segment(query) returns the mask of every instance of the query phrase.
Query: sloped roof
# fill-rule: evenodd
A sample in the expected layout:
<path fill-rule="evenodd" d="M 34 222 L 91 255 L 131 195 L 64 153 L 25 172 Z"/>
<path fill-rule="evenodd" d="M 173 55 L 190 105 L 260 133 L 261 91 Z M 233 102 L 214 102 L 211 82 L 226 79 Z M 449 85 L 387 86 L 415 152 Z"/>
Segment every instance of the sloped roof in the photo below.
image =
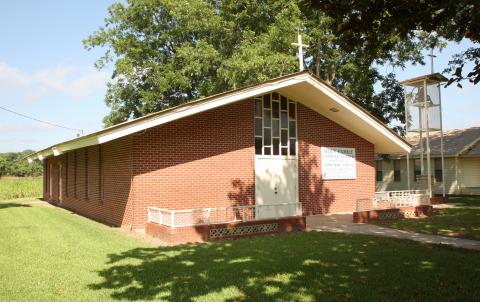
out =
<path fill-rule="evenodd" d="M 479 140 L 470 148 L 469 148 L 462 153 L 461 155 L 470 156 L 480 156 L 480 140 Z"/>
<path fill-rule="evenodd" d="M 480 155 L 480 127 L 471 127 L 473 128 L 461 129 L 457 129 L 444 131 L 443 139 L 444 143 L 444 156 L 469 155 Z M 441 156 L 440 132 L 435 132 L 429 134 L 430 140 L 430 148 L 432 156 Z M 405 138 L 413 147 L 410 156 L 418 156 L 420 153 L 419 134 L 410 134 Z"/>
<path fill-rule="evenodd" d="M 373 144 L 377 153 L 386 153 L 399 154 L 411 151 L 411 146 L 403 139 L 372 115 L 353 101 L 340 93 L 333 87 L 306 71 L 303 71 L 272 79 L 253 85 L 200 99 L 129 121 L 80 137 L 53 145 L 28 156 L 28 160 L 42 159 L 51 156 L 56 156 L 71 150 L 104 143 L 150 128 L 215 108 L 251 98 L 275 91 L 295 100 L 316 111 L 345 128 L 362 137 Z"/>

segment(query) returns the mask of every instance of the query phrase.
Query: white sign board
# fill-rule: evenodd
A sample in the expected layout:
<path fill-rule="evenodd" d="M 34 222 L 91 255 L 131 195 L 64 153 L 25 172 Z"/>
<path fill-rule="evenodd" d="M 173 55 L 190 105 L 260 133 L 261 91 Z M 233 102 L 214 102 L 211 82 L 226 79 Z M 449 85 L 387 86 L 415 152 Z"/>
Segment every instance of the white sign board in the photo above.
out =
<path fill-rule="evenodd" d="M 321 150 L 322 174 L 322 179 L 356 179 L 356 165 L 355 148 L 329 147 L 322 147 Z"/>

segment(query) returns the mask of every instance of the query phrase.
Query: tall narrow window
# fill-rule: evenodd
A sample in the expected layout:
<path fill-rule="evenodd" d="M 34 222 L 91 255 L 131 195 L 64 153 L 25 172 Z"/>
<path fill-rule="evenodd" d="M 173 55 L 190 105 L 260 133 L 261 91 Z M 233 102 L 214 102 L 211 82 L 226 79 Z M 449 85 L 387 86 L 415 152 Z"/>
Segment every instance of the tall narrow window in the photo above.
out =
<path fill-rule="evenodd" d="M 382 164 L 382 160 L 377 160 L 376 163 L 376 182 L 383 181 L 383 173 Z"/>
<path fill-rule="evenodd" d="M 48 194 L 48 174 L 49 172 L 46 160 L 45 159 L 43 163 L 44 175 L 43 183 L 44 189 L 44 196 Z"/>
<path fill-rule="evenodd" d="M 394 181 L 396 182 L 400 182 L 401 180 L 401 175 L 400 160 L 395 160 L 393 161 L 394 177 Z"/>
<path fill-rule="evenodd" d="M 85 199 L 88 200 L 89 198 L 89 179 L 88 175 L 89 165 L 88 151 L 88 147 L 87 146 L 84 150 L 85 154 L 85 170 L 84 168 L 85 174 L 84 176 L 85 180 Z"/>
<path fill-rule="evenodd" d="M 421 174 L 421 164 L 420 159 L 414 159 L 414 181 L 417 181 L 419 175 L 420 176 Z"/>
<path fill-rule="evenodd" d="M 296 103 L 275 92 L 259 97 L 255 97 L 255 154 L 260 155 L 285 156 L 295 156 L 297 152 L 296 147 L 297 138 L 296 107 Z"/>
<path fill-rule="evenodd" d="M 435 158 L 434 161 L 434 169 L 435 181 L 438 182 L 442 182 L 443 180 L 443 175 L 441 158 Z"/>
<path fill-rule="evenodd" d="M 104 193 L 103 186 L 103 180 L 104 182 L 103 175 L 103 150 L 102 145 L 99 145 L 99 147 L 98 152 L 99 150 L 98 159 L 98 174 L 99 198 L 100 202 L 103 202 L 104 198 L 103 191 Z"/>
<path fill-rule="evenodd" d="M 68 179 L 69 173 L 69 153 L 66 153 L 65 156 L 65 190 L 65 196 L 68 197 L 69 195 L 69 181 L 68 183 L 69 177 Z"/>
<path fill-rule="evenodd" d="M 50 201 L 52 198 L 52 194 L 53 196 L 52 191 L 53 186 L 52 175 L 52 165 L 50 162 L 49 169 L 49 197 Z"/>
<path fill-rule="evenodd" d="M 77 198 L 77 182 L 78 178 L 77 176 L 78 168 L 78 164 L 77 155 L 78 153 L 76 149 L 74 152 L 74 197 Z"/>

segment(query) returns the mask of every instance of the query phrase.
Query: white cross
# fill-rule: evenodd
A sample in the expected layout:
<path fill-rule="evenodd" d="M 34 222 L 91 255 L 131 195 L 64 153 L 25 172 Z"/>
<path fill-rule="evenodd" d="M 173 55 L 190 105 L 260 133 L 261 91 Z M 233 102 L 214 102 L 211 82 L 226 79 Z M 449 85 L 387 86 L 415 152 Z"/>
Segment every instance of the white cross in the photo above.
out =
<path fill-rule="evenodd" d="M 300 33 L 298 33 L 298 43 L 291 43 L 291 45 L 296 46 L 298 46 L 298 51 L 299 67 L 300 71 L 302 71 L 304 70 L 303 53 L 303 47 L 308 48 L 308 45 L 303 44 L 302 41 L 302 37 Z"/>

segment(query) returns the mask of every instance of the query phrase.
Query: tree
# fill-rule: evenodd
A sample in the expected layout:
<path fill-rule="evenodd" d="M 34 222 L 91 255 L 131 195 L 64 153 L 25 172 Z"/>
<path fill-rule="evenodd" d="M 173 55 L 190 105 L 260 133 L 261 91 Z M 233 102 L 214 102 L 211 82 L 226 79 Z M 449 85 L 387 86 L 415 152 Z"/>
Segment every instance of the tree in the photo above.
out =
<path fill-rule="evenodd" d="M 19 177 L 30 176 L 38 176 L 42 174 L 43 167 L 40 162 L 35 162 L 29 163 L 23 158 L 35 151 L 29 150 L 24 150 L 26 151 L 18 152 L 0 153 L 0 176 L 15 176 Z"/>
<path fill-rule="evenodd" d="M 7 163 L 5 158 L 1 157 L 0 158 L 0 177 L 1 177 L 7 174 Z"/>
<path fill-rule="evenodd" d="M 401 1 L 387 0 L 306 0 L 305 5 L 315 11 L 320 11 L 333 19 L 336 26 L 334 34 L 338 35 L 341 48 L 348 52 L 361 46 L 369 56 L 374 58 L 380 53 L 396 52 L 396 39 L 412 41 L 418 38 L 426 32 L 432 36 L 432 47 L 441 38 L 458 42 L 465 38 L 469 39 L 475 43 L 480 43 L 480 2 L 476 0 L 405 0 Z M 461 81 L 468 80 L 476 85 L 480 80 L 480 47 L 472 47 L 461 53 L 454 56 L 445 71 L 452 74 L 447 86 L 455 82 L 460 86 Z M 475 64 L 473 70 L 464 75 L 463 68 L 468 60 Z"/>
<path fill-rule="evenodd" d="M 271 0 L 206 1 L 202 0 L 129 0 L 126 4 L 116 3 L 110 7 L 106 25 L 88 37 L 84 42 L 86 48 L 105 47 L 108 52 L 95 64 L 100 68 L 113 61 L 114 70 L 105 101 L 112 111 L 103 121 L 108 126 L 201 97 L 240 87 L 298 70 L 295 48 L 290 43 L 296 40 L 297 31 L 301 30 L 310 46 L 307 53 L 306 66 L 318 76 L 331 84 L 369 110 L 386 123 L 403 119 L 402 102 L 395 89 L 384 85 L 397 85 L 393 75 L 383 75 L 376 69 L 384 63 L 402 67 L 407 61 L 421 62 L 421 50 L 425 48 L 431 37 L 426 37 L 415 40 L 402 40 L 391 36 L 388 41 L 393 46 L 386 51 L 378 51 L 373 57 L 361 47 L 347 51 L 341 48 L 341 42 L 335 32 L 335 20 L 319 10 L 312 11 L 294 0 L 275 1 Z M 374 87 L 377 83 L 386 88 L 380 93 L 376 93 Z"/>

